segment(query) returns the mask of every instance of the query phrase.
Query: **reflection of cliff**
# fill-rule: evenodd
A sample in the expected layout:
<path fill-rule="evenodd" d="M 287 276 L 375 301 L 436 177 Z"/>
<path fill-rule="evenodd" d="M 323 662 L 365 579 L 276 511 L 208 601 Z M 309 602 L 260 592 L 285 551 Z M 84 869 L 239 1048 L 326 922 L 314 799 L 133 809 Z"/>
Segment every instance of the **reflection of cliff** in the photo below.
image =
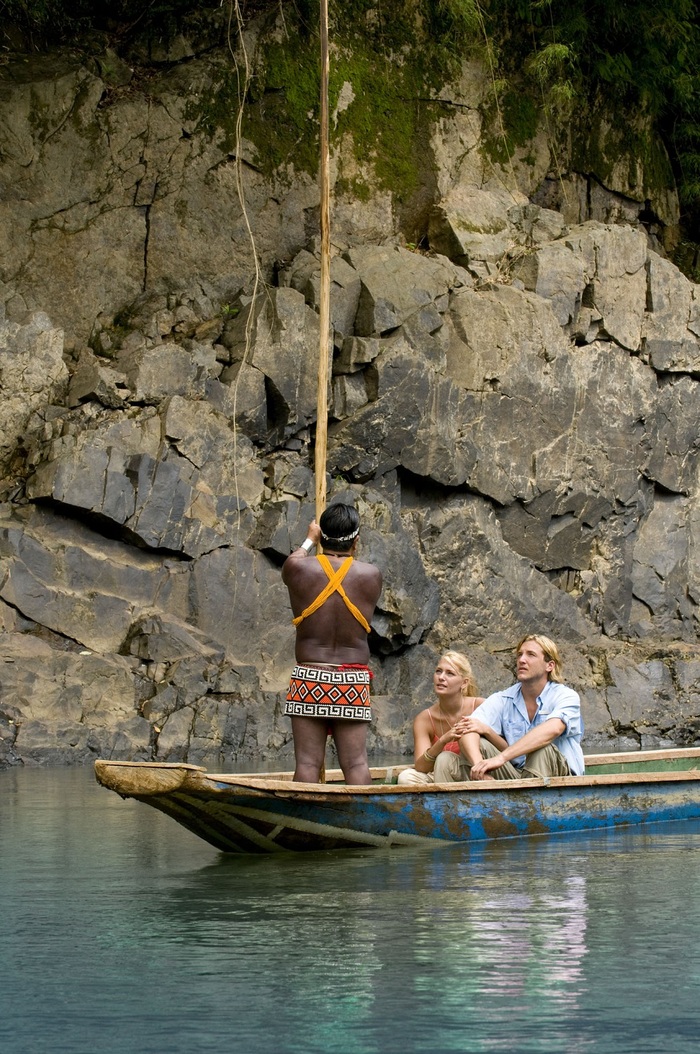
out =
<path fill-rule="evenodd" d="M 155 924 L 163 936 L 175 933 L 216 971 L 234 948 L 239 966 L 235 972 L 236 1001 L 248 1006 L 245 1022 L 239 1023 L 241 1042 L 263 1017 L 277 1016 L 286 1037 L 286 1050 L 318 1049 L 331 1040 L 339 1050 L 394 1050 L 399 1042 L 430 1043 L 435 1051 L 466 1050 L 465 1036 L 478 1036 L 476 1050 L 486 1050 L 483 1037 L 492 1036 L 499 1050 L 530 1049 L 517 1043 L 547 1036 L 553 1050 L 584 1050 L 567 1032 L 586 995 L 587 882 L 581 872 L 585 857 L 572 864 L 561 841 L 557 850 L 542 853 L 521 845 L 469 853 L 461 847 L 424 851 L 320 854 L 312 859 L 224 860 L 189 877 L 181 889 L 175 883 Z"/>
<path fill-rule="evenodd" d="M 101 756 L 200 760 L 225 768 L 245 758 L 288 764 L 290 734 L 277 706 L 292 660 L 292 633 L 278 567 L 312 517 L 319 264 L 315 251 L 317 189 L 292 163 L 266 174 L 245 142 L 245 163 L 195 115 L 220 81 L 222 57 L 205 50 L 166 60 L 146 86 L 127 67 L 60 56 L 0 65 L 0 182 L 14 191 L 0 203 L 0 378 L 0 648 L 3 654 L 0 765 L 24 760 L 81 761 Z M 503 167 L 485 152 L 487 86 L 479 65 L 467 65 L 435 111 L 420 105 L 424 181 L 413 212 L 355 163 L 349 132 L 336 143 L 331 310 L 334 344 L 329 453 L 330 495 L 355 500 L 363 516 L 362 551 L 383 566 L 385 586 L 371 641 L 376 656 L 374 754 L 409 751 L 411 717 L 430 693 L 430 670 L 438 651 L 455 642 L 468 650 L 484 693 L 509 683 L 508 649 L 523 632 L 542 629 L 562 642 L 568 677 L 583 696 L 589 745 L 694 740 L 699 726 L 697 440 L 700 313 L 697 290 L 668 260 L 639 219 L 644 166 L 620 165 L 607 189 L 567 171 L 553 194 L 548 140 L 542 129 Z M 241 177 L 262 267 L 258 292 L 237 189 Z M 672 187 L 651 205 L 671 225 L 676 207 Z M 358 93 L 343 92 L 347 120 Z"/>
<path fill-rule="evenodd" d="M 552 1001 L 554 1008 L 558 1004 L 576 1008 L 578 1004 L 577 989 L 583 978 L 581 964 L 586 951 L 585 940 L 587 917 L 586 885 L 584 876 L 570 876 L 563 880 L 559 894 L 550 891 L 540 892 L 534 882 L 532 892 L 509 893 L 504 899 L 487 897 L 473 921 L 475 947 L 489 946 L 489 959 L 496 971 L 484 985 L 482 991 L 486 997 L 499 994 L 513 1001 L 513 1010 L 524 1012 L 533 993 Z"/>
<path fill-rule="evenodd" d="M 584 967 L 588 913 L 586 878 L 580 865 L 567 863 L 565 849 L 560 843 L 559 854 L 541 854 L 521 844 L 475 852 L 473 863 L 449 853 L 444 868 L 434 856 L 431 888 L 423 889 L 415 902 L 412 988 L 418 997 L 431 990 L 446 1026 L 445 1015 L 462 1021 L 465 1035 L 471 1035 L 471 1021 L 478 1036 L 493 1034 L 502 1045 L 494 1049 L 518 1049 L 532 1037 L 549 1037 L 554 1049 L 583 1050 L 568 1033 L 570 1017 L 578 1011 L 586 986 Z"/>

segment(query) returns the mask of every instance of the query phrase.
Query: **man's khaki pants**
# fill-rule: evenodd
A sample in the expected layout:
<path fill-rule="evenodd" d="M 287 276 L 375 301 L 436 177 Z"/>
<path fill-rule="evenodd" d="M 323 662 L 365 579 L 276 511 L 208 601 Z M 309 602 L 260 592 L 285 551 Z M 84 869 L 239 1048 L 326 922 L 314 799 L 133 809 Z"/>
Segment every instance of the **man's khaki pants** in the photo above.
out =
<path fill-rule="evenodd" d="M 571 775 L 567 762 L 559 750 L 550 744 L 527 755 L 524 769 L 518 769 L 508 761 L 498 769 L 492 769 L 489 775 L 499 780 L 509 780 L 527 778 L 543 778 L 553 776 Z M 462 754 L 444 751 L 437 756 L 433 772 L 435 783 L 462 782 L 470 779 L 471 765 Z M 501 752 L 488 740 L 481 736 L 480 741 L 480 749 L 483 758 L 494 757 Z"/>

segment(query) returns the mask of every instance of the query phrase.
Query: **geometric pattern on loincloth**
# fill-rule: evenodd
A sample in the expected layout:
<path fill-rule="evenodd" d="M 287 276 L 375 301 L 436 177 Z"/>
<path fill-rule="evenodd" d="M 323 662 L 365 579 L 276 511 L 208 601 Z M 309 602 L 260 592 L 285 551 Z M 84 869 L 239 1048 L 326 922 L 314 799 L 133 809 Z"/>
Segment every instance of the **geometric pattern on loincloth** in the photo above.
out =
<path fill-rule="evenodd" d="M 343 719 L 365 721 L 371 721 L 370 690 L 370 675 L 368 669 L 344 669 L 332 666 L 320 667 L 297 665 L 292 672 L 284 710 L 285 715 L 330 719 Z"/>

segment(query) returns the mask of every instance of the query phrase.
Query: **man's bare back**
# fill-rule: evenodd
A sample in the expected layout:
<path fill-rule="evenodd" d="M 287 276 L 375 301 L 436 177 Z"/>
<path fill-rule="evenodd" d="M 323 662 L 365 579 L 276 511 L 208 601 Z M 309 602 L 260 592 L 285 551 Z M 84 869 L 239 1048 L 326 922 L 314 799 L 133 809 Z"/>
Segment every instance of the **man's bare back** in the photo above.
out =
<path fill-rule="evenodd" d="M 367 663 L 369 656 L 367 633 L 338 594 L 334 592 L 320 609 L 306 618 L 297 628 L 295 655 L 298 662 L 341 664 Z M 297 558 L 293 553 L 284 564 L 283 579 L 288 588 L 292 610 L 295 617 L 299 616 L 328 584 L 328 577 L 316 558 Z M 344 591 L 370 623 L 381 591 L 382 575 L 374 565 L 354 560 L 342 583 Z M 326 554 L 334 571 L 338 569 L 347 557 Z"/>

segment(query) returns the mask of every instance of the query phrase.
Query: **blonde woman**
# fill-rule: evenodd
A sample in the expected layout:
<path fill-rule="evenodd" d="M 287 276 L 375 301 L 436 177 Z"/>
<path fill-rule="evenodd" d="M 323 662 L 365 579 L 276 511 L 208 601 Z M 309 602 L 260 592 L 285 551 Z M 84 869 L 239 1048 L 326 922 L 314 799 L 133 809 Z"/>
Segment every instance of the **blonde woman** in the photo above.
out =
<path fill-rule="evenodd" d="M 458 651 L 448 650 L 441 657 L 436 666 L 433 679 L 436 702 L 416 715 L 413 726 L 415 759 L 413 767 L 403 770 L 398 777 L 399 785 L 428 784 L 436 781 L 435 770 L 436 762 L 442 754 L 459 754 L 459 738 L 466 730 L 463 723 L 484 700 L 477 694 L 477 688 L 470 663 L 466 656 Z M 494 737 L 494 745 L 507 744 L 485 726 L 482 734 Z M 443 766 L 438 765 L 438 779 L 441 770 Z"/>

